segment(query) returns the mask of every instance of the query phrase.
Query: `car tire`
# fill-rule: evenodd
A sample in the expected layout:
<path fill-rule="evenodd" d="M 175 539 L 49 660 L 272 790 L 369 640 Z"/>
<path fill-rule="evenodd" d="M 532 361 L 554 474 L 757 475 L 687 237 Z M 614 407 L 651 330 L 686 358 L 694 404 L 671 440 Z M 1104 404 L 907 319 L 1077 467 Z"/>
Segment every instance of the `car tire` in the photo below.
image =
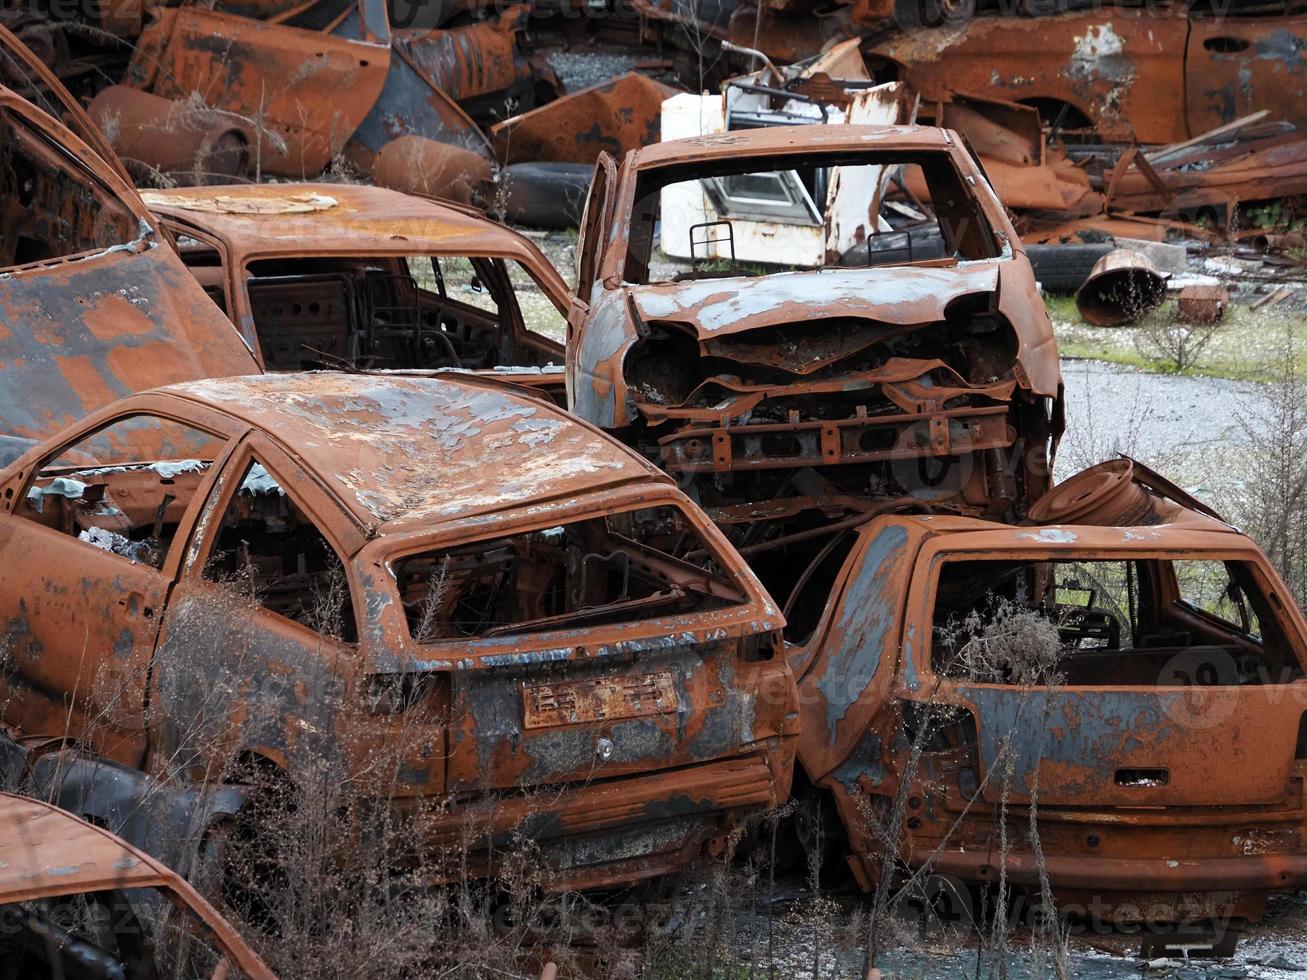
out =
<path fill-rule="evenodd" d="M 501 170 L 495 194 L 495 206 L 507 223 L 547 229 L 565 229 L 578 228 L 594 168 L 583 164 L 544 162 L 511 164 Z"/>
<path fill-rule="evenodd" d="M 1024 250 L 1031 263 L 1035 278 L 1048 293 L 1074 293 L 1083 285 L 1097 261 L 1104 255 L 1114 250 L 1114 244 L 1054 244 L 1025 246 Z"/>

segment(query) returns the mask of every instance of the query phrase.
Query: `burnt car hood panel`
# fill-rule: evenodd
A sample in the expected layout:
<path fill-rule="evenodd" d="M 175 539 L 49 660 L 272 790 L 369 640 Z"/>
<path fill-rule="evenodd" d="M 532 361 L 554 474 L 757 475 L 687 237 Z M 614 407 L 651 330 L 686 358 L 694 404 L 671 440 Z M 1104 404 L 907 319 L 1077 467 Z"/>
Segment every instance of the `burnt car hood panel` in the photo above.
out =
<path fill-rule="evenodd" d="M 154 386 L 192 379 L 259 373 L 258 362 L 228 320 L 207 297 L 175 253 L 148 233 L 139 242 L 44 268 L 29 268 L 0 277 L 0 437 L 14 437 L 10 449 L 0 446 L 0 458 L 18 455 L 9 450 L 27 448 L 22 442 L 47 437 L 118 398 Z"/>
<path fill-rule="evenodd" d="M 644 320 L 671 320 L 692 324 L 701 340 L 765 327 L 814 319 L 855 316 L 891 323 L 924 324 L 942 320 L 948 303 L 961 296 L 998 290 L 998 263 L 988 261 L 951 268 L 888 267 L 873 269 L 837 269 L 783 273 L 765 276 L 721 278 L 630 287 L 632 299 Z"/>

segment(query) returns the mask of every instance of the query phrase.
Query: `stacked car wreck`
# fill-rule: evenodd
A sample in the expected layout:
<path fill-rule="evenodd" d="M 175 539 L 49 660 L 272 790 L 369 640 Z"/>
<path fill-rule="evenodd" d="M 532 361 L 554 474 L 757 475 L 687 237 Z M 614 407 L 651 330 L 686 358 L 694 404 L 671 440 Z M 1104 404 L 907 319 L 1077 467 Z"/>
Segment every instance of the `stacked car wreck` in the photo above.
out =
<path fill-rule="evenodd" d="M 1301 614 L 1254 544 L 1160 477 L 1123 461 L 1050 488 L 1051 460 L 1062 425 L 1061 382 L 1053 334 L 1023 251 L 974 159 L 948 130 L 843 126 L 769 128 L 675 141 L 629 154 L 620 168 L 601 159 L 584 226 L 567 374 L 572 408 L 659 461 L 708 510 L 779 602 L 804 711 L 799 753 L 804 784 L 830 796 L 847 835 L 849 865 L 864 887 L 888 886 L 899 863 L 983 883 L 1004 878 L 1037 888 L 1044 874 L 1059 902 L 1109 921 L 1259 914 L 1269 891 L 1297 889 L 1303 879 L 1299 680 L 1307 651 Z M 944 254 L 931 258 L 874 250 L 828 253 L 823 269 L 774 272 L 736 261 L 733 218 L 755 216 L 758 181 L 833 188 L 869 169 L 873 203 L 905 168 L 918 168 L 929 193 L 911 200 L 937 220 Z M 682 187 L 698 182 L 709 213 L 684 246 L 667 240 Z M 693 256 L 693 271 L 659 283 L 650 270 L 653 230 L 660 216 L 664 250 Z M 1003 816 L 1007 805 L 1040 807 L 1043 856 L 1002 842 L 1024 839 L 1025 814 Z M 994 638 L 1014 616 L 1023 647 L 1045 634 L 1044 656 L 1026 664 Z M 1238 776 L 1216 783 L 1196 758 L 1227 759 Z M 1204 713 L 1187 700 L 1199 684 L 1214 704 Z M 1261 716 L 1256 733 L 1217 718 Z M 866 237 L 895 233 L 874 211 Z"/>

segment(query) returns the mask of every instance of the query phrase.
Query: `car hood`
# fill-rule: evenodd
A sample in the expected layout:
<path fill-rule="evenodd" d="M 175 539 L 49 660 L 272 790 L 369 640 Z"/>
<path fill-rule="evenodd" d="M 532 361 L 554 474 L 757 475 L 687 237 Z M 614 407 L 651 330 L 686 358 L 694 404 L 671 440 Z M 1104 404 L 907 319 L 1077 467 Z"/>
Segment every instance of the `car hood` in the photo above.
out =
<path fill-rule="evenodd" d="M 755 277 L 735 277 L 629 287 L 632 300 L 644 320 L 680 321 L 693 327 L 701 340 L 770 326 L 827 318 L 854 316 L 903 325 L 925 324 L 942 320 L 948 303 L 964 295 L 997 292 L 999 280 L 998 262 L 977 262 L 956 268 L 889 267 L 870 269 L 836 269 L 784 273 Z"/>

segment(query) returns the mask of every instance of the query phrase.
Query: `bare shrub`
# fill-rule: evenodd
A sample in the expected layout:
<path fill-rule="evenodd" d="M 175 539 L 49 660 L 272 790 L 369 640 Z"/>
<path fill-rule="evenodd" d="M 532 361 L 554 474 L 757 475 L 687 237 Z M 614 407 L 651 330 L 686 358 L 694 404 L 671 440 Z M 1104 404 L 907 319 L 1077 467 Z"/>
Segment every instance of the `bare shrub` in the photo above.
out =
<path fill-rule="evenodd" d="M 1299 362 L 1303 346 L 1286 330 L 1268 364 L 1273 381 L 1265 387 L 1265 407 L 1251 409 L 1237 420 L 1247 443 L 1236 458 L 1240 478 L 1223 505 L 1229 517 L 1260 544 L 1290 586 L 1300 606 L 1307 606 L 1307 477 L 1307 382 Z"/>
<path fill-rule="evenodd" d="M 1197 365 L 1203 352 L 1221 331 L 1223 324 L 1220 320 L 1204 323 L 1184 323 L 1160 313 L 1145 318 L 1135 330 L 1133 337 L 1136 349 L 1140 355 L 1151 360 L 1160 361 L 1168 371 L 1182 372 Z"/>
<path fill-rule="evenodd" d="M 1007 600 L 997 600 L 988 615 L 974 609 L 959 622 L 944 627 L 942 641 L 956 650 L 949 673 L 983 683 L 1009 683 L 1024 687 L 1060 683 L 1058 667 L 1064 653 L 1057 625 L 1040 612 Z"/>

